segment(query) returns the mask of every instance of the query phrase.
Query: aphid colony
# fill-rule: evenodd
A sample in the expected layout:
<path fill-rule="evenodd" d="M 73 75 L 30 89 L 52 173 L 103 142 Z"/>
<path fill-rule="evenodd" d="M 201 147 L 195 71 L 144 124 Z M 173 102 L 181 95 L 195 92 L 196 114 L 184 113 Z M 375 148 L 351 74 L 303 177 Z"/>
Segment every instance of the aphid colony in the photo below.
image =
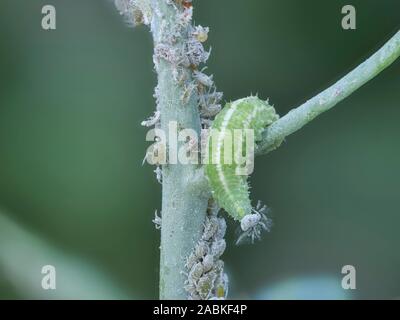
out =
<path fill-rule="evenodd" d="M 221 110 L 221 106 L 220 102 L 223 96 L 221 92 L 217 92 L 212 76 L 205 74 L 205 68 L 200 69 L 200 65 L 205 64 L 210 57 L 210 51 L 205 50 L 203 43 L 208 40 L 209 27 L 195 26 L 191 24 L 193 11 L 191 1 L 178 1 L 166 0 L 167 3 L 174 7 L 177 12 L 176 19 L 174 26 L 175 30 L 164 35 L 162 41 L 158 41 L 155 46 L 154 61 L 156 69 L 160 60 L 168 61 L 172 68 L 172 76 L 175 82 L 183 88 L 181 99 L 182 103 L 187 104 L 194 96 L 197 100 L 201 117 L 202 129 L 208 129 L 215 115 Z M 182 30 L 186 30 L 187 38 L 181 45 L 176 45 L 180 39 L 182 34 Z M 159 91 L 157 87 L 154 95 L 158 103 Z"/>
<path fill-rule="evenodd" d="M 172 30 L 161 23 L 158 27 L 158 34 L 154 34 L 155 46 L 153 60 L 157 71 L 163 61 L 171 67 L 171 76 L 182 92 L 180 99 L 183 106 L 196 98 L 200 114 L 202 129 L 216 129 L 220 131 L 217 148 L 207 148 L 213 157 L 220 159 L 224 149 L 222 141 L 229 130 L 240 129 L 253 129 L 256 142 L 260 139 L 262 131 L 279 118 L 273 107 L 256 97 L 250 97 L 230 103 L 221 111 L 222 93 L 217 92 L 212 76 L 206 75 L 205 68 L 199 69 L 209 58 L 210 52 L 205 50 L 203 44 L 208 38 L 209 28 L 192 25 L 193 3 L 188 0 L 164 0 L 163 5 L 169 5 L 177 12 L 173 21 L 164 21 Z M 205 166 L 205 173 L 211 187 L 212 195 L 216 202 L 211 205 L 205 222 L 203 236 L 187 259 L 187 279 L 185 287 L 190 299 L 216 299 L 225 298 L 227 294 L 228 281 L 221 258 L 226 246 L 224 238 L 226 227 L 225 219 L 216 216 L 221 206 L 235 219 L 240 221 L 242 233 L 238 240 L 250 239 L 252 241 L 260 237 L 262 230 L 269 230 L 271 224 L 265 213 L 267 209 L 259 204 L 253 208 L 249 198 L 249 187 L 246 176 L 236 174 L 237 165 L 211 162 Z M 144 24 L 152 26 L 154 15 L 161 15 L 157 2 L 149 0 L 114 0 L 118 9 L 133 25 Z M 152 117 L 141 123 L 147 127 L 160 127 L 159 90 L 156 86 L 154 96 L 157 103 L 157 109 Z M 161 228 L 161 218 L 156 214 L 154 221 L 157 228 Z M 155 172 L 159 182 L 162 178 L 162 171 L 158 166 Z M 183 34 L 186 38 L 182 39 Z"/>
<path fill-rule="evenodd" d="M 182 88 L 182 94 L 180 98 L 183 106 L 193 98 L 197 99 L 201 121 L 202 129 L 208 129 L 211 125 L 212 121 L 221 109 L 220 101 L 223 93 L 217 92 L 212 76 L 207 75 L 204 68 L 200 70 L 200 65 L 206 63 L 211 53 L 205 50 L 203 44 L 208 38 L 209 28 L 205 27 L 192 25 L 193 8 L 191 0 L 165 0 L 164 4 L 169 5 L 176 11 L 175 21 L 165 21 L 166 24 L 171 23 L 169 27 L 173 26 L 173 30 L 164 31 L 167 25 L 160 25 L 158 34 L 152 34 L 156 38 L 153 60 L 157 71 L 161 62 L 167 62 L 172 69 L 171 74 L 172 78 L 178 86 Z M 220 258 L 224 251 L 226 246 L 224 238 L 226 227 L 225 220 L 217 216 L 219 209 L 213 202 L 209 202 L 214 204 L 210 205 L 204 226 L 204 231 L 200 241 L 196 245 L 193 251 L 186 260 L 186 270 L 187 278 L 185 286 L 189 299 L 225 299 L 228 291 L 228 279 L 224 271 L 224 263 Z M 161 14 L 157 3 L 150 0 L 115 0 L 116 6 L 131 25 L 145 24 L 152 26 L 152 16 Z M 141 123 L 146 127 L 160 127 L 161 114 L 159 108 L 160 87 L 156 86 L 154 96 L 156 100 L 157 108 L 153 116 Z M 161 229 L 162 219 L 156 212 L 153 221 L 157 229 Z M 162 181 L 162 169 L 158 165 L 155 171 L 158 182 Z M 186 34 L 187 38 L 182 42 L 182 34 Z"/>
<path fill-rule="evenodd" d="M 193 252 L 189 256 L 186 261 L 187 275 L 188 277 L 185 284 L 185 289 L 189 295 L 189 299 L 194 300 L 225 299 L 228 293 L 228 278 L 224 271 L 224 263 L 220 258 L 225 251 L 226 245 L 224 238 L 226 230 L 226 223 L 224 218 L 217 216 L 219 208 L 213 201 L 210 201 L 210 205 L 204 226 L 204 231 L 201 239 L 196 245 Z"/>
<path fill-rule="evenodd" d="M 114 2 L 116 7 L 120 14 L 124 16 L 125 20 L 128 25 L 136 26 L 142 24 L 148 25 L 151 23 L 152 15 L 151 0 L 115 0 Z"/>

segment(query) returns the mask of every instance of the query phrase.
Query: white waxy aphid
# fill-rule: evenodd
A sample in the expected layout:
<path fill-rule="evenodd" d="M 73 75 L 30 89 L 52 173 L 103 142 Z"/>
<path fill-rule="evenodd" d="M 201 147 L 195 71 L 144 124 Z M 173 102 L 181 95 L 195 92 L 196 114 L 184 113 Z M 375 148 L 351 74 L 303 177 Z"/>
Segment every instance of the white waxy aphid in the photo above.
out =
<path fill-rule="evenodd" d="M 214 241 L 211 246 L 211 254 L 212 254 L 217 258 L 219 258 L 224 252 L 226 248 L 226 243 L 224 239 L 220 239 L 215 241 Z"/>
<path fill-rule="evenodd" d="M 209 76 L 204 73 L 200 71 L 194 71 L 193 74 L 193 78 L 200 84 L 206 87 L 210 87 L 213 86 L 214 82 L 213 81 L 213 75 L 211 75 Z"/>
<path fill-rule="evenodd" d="M 221 105 L 217 104 L 213 104 L 202 108 L 201 111 L 201 115 L 207 117 L 213 117 L 219 113 L 221 109 Z"/>
<path fill-rule="evenodd" d="M 195 294 L 196 292 L 196 287 L 194 283 L 189 283 L 187 280 L 185 286 L 184 284 L 184 289 L 190 294 Z"/>
<path fill-rule="evenodd" d="M 203 300 L 207 300 L 210 296 L 214 287 L 215 279 L 216 281 L 217 276 L 215 272 L 209 272 L 201 277 L 198 281 L 196 288 L 198 293 Z"/>
<path fill-rule="evenodd" d="M 207 41 L 208 37 L 209 29 L 208 27 L 203 27 L 200 25 L 195 27 L 192 33 L 195 38 L 200 42 L 203 42 Z"/>
<path fill-rule="evenodd" d="M 204 241 L 199 241 L 196 246 L 195 249 L 195 257 L 199 259 L 200 259 L 207 255 L 209 250 L 208 244 Z"/>
<path fill-rule="evenodd" d="M 115 6 L 120 13 L 121 15 L 126 13 L 125 12 L 128 10 L 129 3 L 129 0 L 114 0 Z"/>
<path fill-rule="evenodd" d="M 217 115 L 221 110 L 222 108 L 220 104 L 220 102 L 222 98 L 222 92 L 217 92 L 214 88 L 214 92 L 204 93 L 202 93 L 200 89 L 199 92 L 199 99 L 200 111 L 202 115 L 202 116 L 209 117 L 213 117 Z"/>
<path fill-rule="evenodd" d="M 135 26 L 142 24 L 149 25 L 152 18 L 153 12 L 151 4 L 151 0 L 115 0 L 114 2 L 116 7 L 120 14 L 124 16 L 128 24 Z"/>
<path fill-rule="evenodd" d="M 215 296 L 217 300 L 223 300 L 227 298 L 229 286 L 229 279 L 227 275 L 227 274 L 222 271 L 221 272 L 218 278 L 217 277 L 215 288 L 216 286 L 215 292 Z"/>
<path fill-rule="evenodd" d="M 219 226 L 216 234 L 216 238 L 219 239 L 223 239 L 225 235 L 227 227 L 227 225 L 225 219 L 221 217 L 222 218 L 218 218 Z"/>
<path fill-rule="evenodd" d="M 202 265 L 203 263 L 203 268 L 204 272 L 208 272 L 209 271 L 213 268 L 214 264 L 214 256 L 212 254 L 208 254 L 203 258 Z"/>
<path fill-rule="evenodd" d="M 161 117 L 161 112 L 157 110 L 158 111 L 155 111 L 154 115 L 146 120 L 141 122 L 141 125 L 145 127 L 150 127 L 156 125 L 159 121 Z"/>
<path fill-rule="evenodd" d="M 203 94 L 203 100 L 200 102 L 203 103 L 204 105 L 211 104 L 219 104 L 223 96 L 222 92 L 217 92 L 214 87 L 214 92 L 210 92 L 206 93 Z"/>
<path fill-rule="evenodd" d="M 194 265 L 198 262 L 198 257 L 193 253 L 191 253 L 186 260 L 185 267 L 189 270 L 191 270 Z"/>
<path fill-rule="evenodd" d="M 198 293 L 197 290 L 197 286 L 196 288 L 197 281 L 195 282 L 190 279 L 187 279 L 184 284 L 184 288 L 189 295 L 188 298 L 190 300 L 200 300 L 201 298 Z"/>
<path fill-rule="evenodd" d="M 159 184 L 160 183 L 161 185 L 162 181 L 162 170 L 160 166 L 159 167 L 158 165 L 154 171 L 155 175 L 156 173 L 156 178 Z"/>
<path fill-rule="evenodd" d="M 215 264 L 214 269 L 219 272 L 223 272 L 224 266 L 224 262 L 221 260 L 217 260 Z"/>
<path fill-rule="evenodd" d="M 215 234 L 218 229 L 219 223 L 217 218 L 215 217 L 207 217 L 206 220 L 204 230 L 202 237 L 202 239 L 207 241 L 211 239 Z"/>
<path fill-rule="evenodd" d="M 158 214 L 157 209 L 155 212 L 155 217 L 152 221 L 154 224 L 156 229 L 159 230 L 161 229 L 162 221 L 161 217 Z"/>
<path fill-rule="evenodd" d="M 266 214 L 267 210 L 266 205 L 262 206 L 260 200 L 254 210 L 253 208 L 253 213 L 246 216 L 242 218 L 241 223 L 241 227 L 242 233 L 239 237 L 236 244 L 242 243 L 249 239 L 252 243 L 256 240 L 261 238 L 262 231 L 270 231 L 272 224 L 271 219 L 268 218 Z"/>
<path fill-rule="evenodd" d="M 249 214 L 243 217 L 240 223 L 241 225 L 242 230 L 245 232 L 254 227 L 259 223 L 261 219 L 261 215 L 258 213 L 254 213 L 256 214 Z"/>
<path fill-rule="evenodd" d="M 187 41 L 186 47 L 187 46 L 186 50 L 186 54 L 189 60 L 190 64 L 194 66 L 198 66 L 202 63 L 205 63 L 208 59 L 210 55 L 210 52 L 205 51 L 205 50 L 202 44 L 198 41 L 194 39 Z"/>
<path fill-rule="evenodd" d="M 198 262 L 192 267 L 189 273 L 189 277 L 188 275 L 189 280 L 196 283 L 200 278 L 202 275 L 204 271 L 203 266 L 201 262 Z"/>

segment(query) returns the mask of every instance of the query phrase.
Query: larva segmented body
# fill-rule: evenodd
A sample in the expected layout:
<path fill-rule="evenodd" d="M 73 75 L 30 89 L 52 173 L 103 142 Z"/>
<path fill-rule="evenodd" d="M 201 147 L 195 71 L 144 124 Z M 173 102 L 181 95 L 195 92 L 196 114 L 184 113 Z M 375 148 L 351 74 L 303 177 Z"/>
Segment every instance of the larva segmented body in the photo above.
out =
<path fill-rule="evenodd" d="M 254 131 L 254 142 L 261 140 L 261 135 L 265 128 L 279 118 L 274 108 L 264 101 L 252 96 L 227 104 L 223 109 L 216 117 L 211 128 L 216 130 L 209 135 L 207 149 L 209 153 L 208 156 L 210 163 L 205 165 L 205 171 L 209 181 L 214 199 L 223 208 L 236 220 L 241 220 L 246 216 L 252 213 L 253 210 L 249 196 L 249 186 L 247 181 L 248 175 L 238 175 L 238 166 L 234 160 L 232 163 L 225 163 L 224 160 L 226 146 L 225 139 L 230 132 L 233 142 L 233 153 L 238 152 L 235 149 L 235 137 L 234 133 L 235 129 L 249 129 Z M 245 138 L 238 143 L 242 144 L 240 152 L 247 151 Z"/>

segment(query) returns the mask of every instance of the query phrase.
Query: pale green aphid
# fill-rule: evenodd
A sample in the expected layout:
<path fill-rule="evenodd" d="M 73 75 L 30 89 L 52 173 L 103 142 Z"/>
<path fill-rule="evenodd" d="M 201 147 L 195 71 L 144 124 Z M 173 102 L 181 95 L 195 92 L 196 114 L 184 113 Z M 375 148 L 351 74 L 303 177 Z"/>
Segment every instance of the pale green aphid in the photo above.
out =
<path fill-rule="evenodd" d="M 211 188 L 213 197 L 222 208 L 234 219 L 241 221 L 241 227 L 244 233 L 239 239 L 249 237 L 253 240 L 260 237 L 261 229 L 269 229 L 269 222 L 263 212 L 266 210 L 259 205 L 255 208 L 252 207 L 249 195 L 249 185 L 247 181 L 248 175 L 237 175 L 237 165 L 234 160 L 230 163 L 224 163 L 225 150 L 227 147 L 224 143 L 227 133 L 234 137 L 234 129 L 253 129 L 255 143 L 261 139 L 261 135 L 265 128 L 278 119 L 275 109 L 266 102 L 256 97 L 251 96 L 231 103 L 228 103 L 216 117 L 212 125 L 213 130 L 209 136 L 207 145 L 209 164 L 205 164 L 205 172 Z M 246 150 L 246 141 L 244 138 L 242 142 L 242 150 Z M 235 150 L 235 142 L 234 140 L 232 149 Z"/>

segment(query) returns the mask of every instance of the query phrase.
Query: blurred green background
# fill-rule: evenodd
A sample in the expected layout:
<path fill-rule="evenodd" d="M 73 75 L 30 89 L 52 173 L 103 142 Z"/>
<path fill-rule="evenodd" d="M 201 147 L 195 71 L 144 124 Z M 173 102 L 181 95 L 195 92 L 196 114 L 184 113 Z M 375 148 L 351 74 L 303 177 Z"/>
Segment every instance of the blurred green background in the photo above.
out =
<path fill-rule="evenodd" d="M 152 97 L 155 80 L 152 62 L 152 40 L 145 27 L 133 29 L 125 26 L 110 0 L 0 0 L 0 298 L 158 298 L 158 276 L 159 234 L 151 222 L 155 210 L 160 208 L 160 187 L 149 165 L 141 166 L 147 145 L 145 141 L 146 129 L 139 125 L 156 108 Z M 235 224 L 229 224 L 228 247 L 224 258 L 231 283 L 230 298 L 313 297 L 344 298 L 395 298 L 400 296 L 400 214 L 399 209 L 400 165 L 400 61 L 394 65 L 334 109 L 289 138 L 279 150 L 256 160 L 256 170 L 251 179 L 253 200 L 260 199 L 273 209 L 274 228 L 261 242 L 251 246 L 234 246 Z M 400 4 L 398 0 L 351 0 L 357 11 L 357 31 L 344 31 L 341 27 L 341 9 L 349 1 L 286 0 L 216 1 L 195 1 L 195 22 L 211 28 L 209 43 L 213 50 L 208 66 L 226 100 L 232 100 L 255 93 L 271 101 L 281 115 L 325 88 L 361 62 L 395 33 L 400 27 Z M 41 268 L 45 264 L 55 265 L 59 279 L 56 292 L 40 289 Z M 340 287 L 342 265 L 354 265 L 357 270 L 357 290 L 345 293 Z M 57 11 L 57 28 L 54 32 L 41 30 L 41 7 L 46 4 L 54 4 Z"/>

